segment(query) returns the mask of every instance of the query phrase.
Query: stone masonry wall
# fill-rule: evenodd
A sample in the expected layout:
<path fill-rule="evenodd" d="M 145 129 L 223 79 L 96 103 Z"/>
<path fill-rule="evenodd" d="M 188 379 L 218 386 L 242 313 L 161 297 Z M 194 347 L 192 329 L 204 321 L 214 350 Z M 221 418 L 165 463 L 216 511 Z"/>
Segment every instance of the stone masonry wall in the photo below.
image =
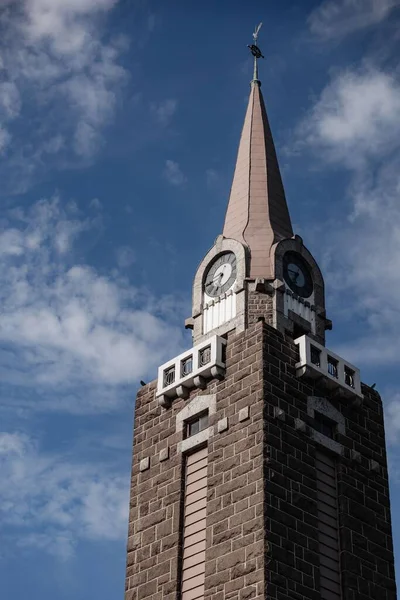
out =
<path fill-rule="evenodd" d="M 244 600 L 250 598 L 264 599 L 264 560 L 265 548 L 264 521 L 263 453 L 264 449 L 263 414 L 262 349 L 262 325 L 258 323 L 243 334 L 232 337 L 227 346 L 227 377 L 218 387 L 216 420 L 227 418 L 229 427 L 224 433 L 215 435 L 210 442 L 209 464 L 212 475 L 209 481 L 209 490 L 207 514 L 206 588 L 205 597 L 211 600 Z"/>
<path fill-rule="evenodd" d="M 134 437 L 134 451 L 132 471 L 127 556 L 126 587 L 126 600 L 140 600 L 144 598 L 171 600 L 176 598 L 176 586 L 178 531 L 180 515 L 180 459 L 176 454 L 176 443 L 175 424 L 171 414 L 163 414 L 155 399 L 156 381 L 140 389 L 136 399 Z M 170 458 L 163 462 L 159 462 L 159 452 L 168 446 L 172 449 Z M 149 459 L 150 468 L 140 473 L 140 461 Z"/>
<path fill-rule="evenodd" d="M 210 418 L 215 433 L 209 442 L 205 596 L 210 600 L 262 600 L 319 600 L 319 566 L 317 536 L 315 458 L 316 444 L 309 435 L 314 421 L 307 413 L 307 397 L 312 396 L 327 396 L 326 391 L 296 377 L 297 348 L 290 339 L 266 324 L 258 322 L 241 334 L 228 336 L 226 378 L 222 381 L 211 381 L 205 391 L 193 391 L 191 395 L 216 394 L 217 413 Z M 190 400 L 175 400 L 169 410 L 161 409 L 155 399 L 156 381 L 139 390 L 136 403 L 126 582 L 126 600 L 177 600 L 177 580 L 180 551 L 179 528 L 181 509 L 182 457 L 176 450 L 183 433 L 176 433 L 176 415 Z M 345 454 L 339 459 L 338 476 L 343 600 L 396 600 L 382 407 L 380 396 L 364 385 L 364 402 L 361 408 L 351 408 L 348 403 L 330 399 L 346 418 L 346 435 L 337 435 L 336 439 L 344 446 Z M 303 432 L 296 428 L 296 419 L 304 420 L 309 429 Z M 218 433 L 218 422 L 225 417 L 228 428 Z M 140 462 L 149 459 L 149 468 L 140 472 Z M 276 408 L 283 410 L 278 418 Z"/>
<path fill-rule="evenodd" d="M 179 528 L 181 509 L 180 498 L 182 479 L 182 457 L 177 451 L 177 445 L 182 439 L 182 433 L 176 433 L 176 415 L 195 395 L 217 394 L 217 413 L 211 417 L 210 424 L 215 430 L 214 437 L 209 440 L 207 529 L 206 550 L 206 597 L 215 600 L 230 599 L 263 598 L 264 517 L 263 512 L 263 441 L 262 328 L 260 322 L 249 330 L 228 339 L 226 357 L 227 369 L 224 381 L 212 381 L 203 392 L 194 390 L 187 401 L 176 399 L 169 410 L 161 409 L 155 399 L 156 381 L 139 390 L 136 402 L 134 436 L 134 455 L 132 471 L 125 600 L 177 600 L 177 580 L 180 551 Z M 228 418 L 228 430 L 217 433 L 217 422 L 224 418 Z M 140 462 L 149 459 L 149 468 L 141 473 Z M 168 458 L 160 462 L 160 453 L 168 452 Z"/>
<path fill-rule="evenodd" d="M 363 385 L 364 402 L 360 408 L 352 408 L 348 402 L 331 399 L 325 390 L 296 377 L 297 348 L 290 339 L 265 324 L 263 353 L 264 373 L 266 461 L 265 481 L 266 533 L 269 549 L 266 577 L 267 598 L 281 600 L 318 600 L 319 596 L 315 454 L 316 444 L 310 437 L 310 430 L 303 433 L 296 429 L 296 418 L 304 421 L 312 428 L 315 420 L 307 415 L 307 397 L 312 396 L 326 397 L 346 418 L 346 435 L 337 434 L 335 439 L 344 446 L 344 456 L 338 459 L 338 484 L 340 539 L 343 600 L 396 600 L 387 469 L 382 406 L 379 394 Z M 273 407 L 281 408 L 284 412 L 277 419 Z"/>
<path fill-rule="evenodd" d="M 270 325 L 273 325 L 273 299 L 272 295 L 266 293 L 254 291 L 249 291 L 248 293 L 247 314 L 248 324 L 251 325 L 257 322 L 260 317 L 264 318 L 265 322 Z"/>

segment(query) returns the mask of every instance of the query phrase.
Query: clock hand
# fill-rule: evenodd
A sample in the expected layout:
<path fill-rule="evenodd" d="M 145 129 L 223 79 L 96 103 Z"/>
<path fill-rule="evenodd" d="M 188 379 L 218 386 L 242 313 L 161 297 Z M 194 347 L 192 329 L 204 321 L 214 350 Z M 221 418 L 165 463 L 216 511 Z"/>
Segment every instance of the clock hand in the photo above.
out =
<path fill-rule="evenodd" d="M 206 287 L 207 287 L 211 285 L 215 286 L 219 286 L 220 284 L 219 280 L 223 277 L 223 273 L 221 271 L 219 274 L 213 277 L 214 278 L 208 281 L 206 281 L 205 286 Z"/>

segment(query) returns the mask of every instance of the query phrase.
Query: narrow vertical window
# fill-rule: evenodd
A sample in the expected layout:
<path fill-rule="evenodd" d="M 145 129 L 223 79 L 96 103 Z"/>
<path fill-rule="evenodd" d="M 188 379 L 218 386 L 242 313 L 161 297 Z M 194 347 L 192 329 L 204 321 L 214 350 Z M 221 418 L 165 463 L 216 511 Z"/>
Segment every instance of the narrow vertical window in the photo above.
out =
<path fill-rule="evenodd" d="M 203 448 L 187 456 L 185 462 L 184 508 L 183 515 L 183 557 L 181 577 L 181 600 L 199 600 L 204 598 L 205 568 L 206 522 L 207 482 L 207 448 Z"/>
<path fill-rule="evenodd" d="M 351 387 L 354 388 L 355 386 L 354 382 L 354 378 L 355 372 L 348 367 L 346 365 L 344 368 L 345 379 L 345 383 Z"/>
<path fill-rule="evenodd" d="M 164 373 L 164 385 L 165 387 L 174 383 L 175 379 L 175 366 L 173 365 L 165 370 Z"/>
<path fill-rule="evenodd" d="M 315 346 L 311 345 L 310 347 L 311 355 L 311 363 L 316 365 L 318 367 L 322 366 L 321 365 L 321 351 L 317 348 Z"/>
<path fill-rule="evenodd" d="M 208 412 L 203 413 L 203 414 L 188 422 L 186 428 L 186 436 L 189 437 L 195 435 L 208 427 Z"/>
<path fill-rule="evenodd" d="M 327 453 L 317 451 L 316 456 L 317 490 L 318 522 L 318 536 L 320 559 L 320 594 L 321 600 L 341 600 L 340 576 L 339 543 L 338 510 L 338 502 L 335 460 Z"/>
<path fill-rule="evenodd" d="M 194 357 L 190 356 L 181 361 L 181 377 L 184 377 L 191 373 L 192 373 L 193 369 L 193 358 Z"/>
<path fill-rule="evenodd" d="M 336 378 L 338 378 L 338 361 L 332 357 L 328 355 L 328 373 L 332 376 Z"/>
<path fill-rule="evenodd" d="M 329 438 L 334 439 L 337 427 L 337 423 L 327 417 L 319 412 L 315 411 L 314 418 L 314 426 L 313 424 L 314 429 L 318 431 Z"/>

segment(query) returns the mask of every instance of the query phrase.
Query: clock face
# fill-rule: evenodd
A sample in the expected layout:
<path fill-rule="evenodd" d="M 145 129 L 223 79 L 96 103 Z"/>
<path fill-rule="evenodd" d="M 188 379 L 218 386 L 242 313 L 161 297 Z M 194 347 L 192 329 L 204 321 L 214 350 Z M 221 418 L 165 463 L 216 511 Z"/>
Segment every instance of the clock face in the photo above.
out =
<path fill-rule="evenodd" d="M 300 255 L 295 252 L 287 252 L 283 258 L 283 274 L 285 281 L 292 291 L 304 298 L 309 297 L 313 291 L 313 282 L 309 268 L 306 262 Z"/>
<path fill-rule="evenodd" d="M 230 289 L 236 280 L 236 258 L 234 252 L 227 252 L 227 253 L 220 255 L 210 266 L 206 273 L 204 287 L 205 293 L 211 297 L 217 297 Z"/>

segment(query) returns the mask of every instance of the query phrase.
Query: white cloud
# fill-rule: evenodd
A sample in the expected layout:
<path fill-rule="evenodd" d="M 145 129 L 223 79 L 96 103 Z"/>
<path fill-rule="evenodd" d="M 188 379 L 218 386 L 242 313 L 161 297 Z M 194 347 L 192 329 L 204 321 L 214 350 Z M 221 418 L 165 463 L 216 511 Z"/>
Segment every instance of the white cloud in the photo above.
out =
<path fill-rule="evenodd" d="M 27 398 L 21 390 L 18 402 L 20 406 L 32 409 L 51 409 L 84 412 L 108 410 L 126 400 L 124 386 L 130 385 L 166 359 L 172 347 L 181 348 L 182 337 L 181 328 L 169 323 L 163 315 L 169 315 L 169 300 L 154 301 L 149 294 L 130 285 L 116 273 L 112 276 L 100 275 L 88 265 L 74 262 L 73 246 L 79 235 L 94 226 L 97 221 L 81 220 L 76 205 L 70 204 L 63 208 L 58 198 L 49 201 L 41 200 L 27 213 L 22 210 L 12 211 L 12 223 L 7 224 L 0 234 L 0 300 L 2 307 L 0 318 L 0 370 L 3 384 L 31 388 Z"/>
<path fill-rule="evenodd" d="M 0 435 L 0 456 L 7 456 L 11 454 L 18 456 L 22 456 L 24 452 L 26 446 L 28 445 L 29 439 L 26 435 L 17 433 L 10 433 L 2 432 Z"/>
<path fill-rule="evenodd" d="M 7 146 L 7 160 L 0 170 L 4 193 L 22 192 L 40 172 L 54 166 L 65 167 L 91 160 L 102 146 L 104 129 L 113 119 L 122 88 L 128 77 L 126 70 L 119 63 L 121 53 L 127 49 L 127 40 L 123 38 L 107 38 L 100 20 L 117 4 L 117 0 L 71 0 L 67 2 L 59 0 L 14 0 L 3 12 L 0 21 L 0 51 L 2 59 L 2 82 L 0 86 L 0 125 L 8 121 L 8 135 L 0 133 L 0 151 Z"/>
<path fill-rule="evenodd" d="M 394 8 L 400 4 L 399 0 L 325 0 L 313 10 L 308 19 L 310 30 L 314 35 L 324 39 L 339 38 L 354 32 L 365 29 L 369 27 L 377 24 L 386 19 Z"/>
<path fill-rule="evenodd" d="M 183 186 L 187 181 L 186 177 L 181 170 L 179 163 L 171 160 L 166 160 L 165 164 L 164 175 L 168 182 L 173 185 L 179 187 Z"/>
<path fill-rule="evenodd" d="M 19 92 L 16 86 L 13 82 L 8 81 L 0 83 L 0 115 L 4 118 L 2 119 L 10 120 L 18 116 L 20 112 L 21 108 L 21 101 Z"/>
<path fill-rule="evenodd" d="M 28 547 L 45 551 L 64 560 L 70 558 L 74 551 L 74 547 L 79 540 L 95 540 L 111 541 L 125 539 L 127 528 L 129 479 L 120 473 L 116 465 L 77 462 L 70 458 L 56 454 L 42 452 L 35 440 L 24 434 L 17 432 L 0 432 L 0 461 L 2 476 L 0 484 L 0 520 L 4 535 L 9 536 L 11 544 L 18 546 L 22 536 L 24 550 Z"/>
<path fill-rule="evenodd" d="M 177 107 L 177 100 L 173 99 L 167 99 L 159 103 L 152 103 L 150 108 L 152 112 L 155 116 L 157 120 L 161 125 L 166 126 L 171 122 L 172 118 L 176 111 Z"/>
<path fill-rule="evenodd" d="M 18 553 L 34 552 L 37 556 L 38 551 L 43 551 L 56 558 L 62 561 L 67 561 L 74 556 L 76 542 L 73 536 L 69 533 L 59 533 L 54 530 L 45 533 L 37 532 L 24 535 L 23 539 L 17 539 L 13 536 L 3 536 L 7 539 L 8 551 L 15 545 L 18 549 Z"/>
<path fill-rule="evenodd" d="M 98 211 L 101 211 L 103 207 L 102 203 L 101 202 L 98 198 L 93 198 L 90 202 L 89 206 L 94 209 Z"/>
<path fill-rule="evenodd" d="M 219 180 L 219 176 L 218 172 L 214 169 L 210 169 L 212 168 L 206 170 L 206 182 L 208 187 L 213 187 Z"/>
<path fill-rule="evenodd" d="M 0 155 L 4 153 L 5 150 L 11 141 L 11 136 L 9 132 L 3 127 L 2 127 L 0 123 Z"/>
<path fill-rule="evenodd" d="M 76 127 L 74 138 L 73 148 L 76 154 L 77 155 L 83 158 L 91 158 L 101 146 L 103 141 L 101 135 L 92 125 L 84 121 L 79 121 Z"/>
<path fill-rule="evenodd" d="M 324 89 L 320 97 L 298 130 L 298 140 L 319 148 L 319 151 L 325 152 L 325 158 L 343 163 L 347 166 L 359 168 L 368 159 L 382 157 L 382 153 L 386 153 L 398 145 L 400 117 L 400 82 L 393 76 L 377 70 L 369 69 L 356 72 L 349 70 L 336 76 L 334 80 Z"/>
<path fill-rule="evenodd" d="M 385 431 L 387 442 L 392 445 L 395 445 L 400 442 L 400 393 L 396 393 L 391 399 L 388 403 L 385 409 Z"/>
<path fill-rule="evenodd" d="M 122 246 L 116 249 L 116 255 L 117 263 L 120 269 L 124 269 L 128 268 L 135 262 L 136 258 L 135 254 L 132 248 L 128 246 Z"/>
<path fill-rule="evenodd" d="M 329 259 L 329 280 L 339 282 L 334 290 L 333 304 L 337 311 L 343 310 L 347 318 L 362 323 L 361 335 L 335 348 L 338 352 L 359 365 L 377 367 L 381 366 L 392 367 L 400 364 L 400 309 L 398 301 L 400 294 L 400 105 L 399 97 L 400 85 L 397 74 L 367 70 L 340 74 L 324 90 L 298 131 L 298 136 L 315 151 L 319 158 L 346 168 L 350 174 L 350 183 L 347 190 L 348 206 L 340 208 L 342 213 L 324 226 L 324 248 Z"/>
<path fill-rule="evenodd" d="M 96 13 L 109 10 L 116 4 L 118 0 L 69 0 L 67 4 L 62 0 L 24 0 L 24 17 L 21 22 L 21 28 L 32 43 L 49 41 L 54 51 L 60 54 L 80 52 L 86 45 L 89 33 L 88 28 L 87 18 Z"/>

